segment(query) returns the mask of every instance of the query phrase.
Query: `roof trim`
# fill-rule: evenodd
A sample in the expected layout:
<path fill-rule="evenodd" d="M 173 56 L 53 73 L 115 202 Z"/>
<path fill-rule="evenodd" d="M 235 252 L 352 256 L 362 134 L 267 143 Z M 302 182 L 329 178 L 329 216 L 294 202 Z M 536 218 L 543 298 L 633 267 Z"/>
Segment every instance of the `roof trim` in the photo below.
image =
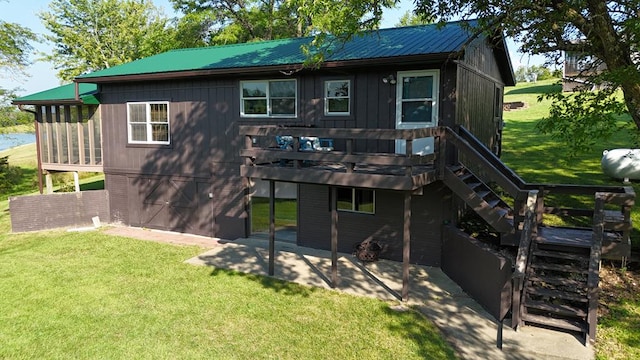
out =
<path fill-rule="evenodd" d="M 285 72 L 307 70 L 300 64 L 295 64 L 291 65 L 262 66 L 254 67 L 213 69 L 209 70 L 193 70 L 139 74 L 127 75 L 118 75 L 88 78 L 76 78 L 74 81 L 78 83 L 97 83 L 130 82 L 138 81 L 157 80 L 169 80 L 196 77 L 223 75 L 240 75 L 263 74 L 274 72 Z M 320 69 L 348 68 L 366 66 L 378 66 L 384 63 L 402 64 L 403 65 L 422 62 L 437 61 L 441 61 L 449 59 L 455 60 L 459 57 L 455 52 L 449 52 L 445 53 L 438 53 L 378 58 L 338 61 L 329 61 L 321 64 Z"/>

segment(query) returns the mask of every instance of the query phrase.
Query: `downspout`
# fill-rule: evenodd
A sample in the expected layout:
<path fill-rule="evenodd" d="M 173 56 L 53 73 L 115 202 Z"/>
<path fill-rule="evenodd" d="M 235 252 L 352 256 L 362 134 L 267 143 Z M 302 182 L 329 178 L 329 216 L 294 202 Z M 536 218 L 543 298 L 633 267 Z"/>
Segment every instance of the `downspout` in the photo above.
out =
<path fill-rule="evenodd" d="M 40 194 L 43 194 L 42 170 L 41 152 L 40 143 L 40 137 L 38 119 L 38 112 L 24 108 L 22 104 L 17 106 L 20 111 L 28 112 L 34 114 L 35 131 L 36 141 L 37 162 L 38 178 L 38 187 Z"/>

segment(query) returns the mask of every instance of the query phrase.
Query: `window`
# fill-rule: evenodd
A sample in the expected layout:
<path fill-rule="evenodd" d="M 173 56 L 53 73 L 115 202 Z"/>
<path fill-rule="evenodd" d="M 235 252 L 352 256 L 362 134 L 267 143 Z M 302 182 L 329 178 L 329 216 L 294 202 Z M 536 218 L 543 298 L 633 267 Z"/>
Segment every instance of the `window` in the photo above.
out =
<path fill-rule="evenodd" d="M 325 82 L 325 115 L 350 115 L 350 80 L 333 80 Z"/>
<path fill-rule="evenodd" d="M 398 123 L 428 125 L 433 125 L 437 123 L 437 118 L 438 114 L 437 107 L 439 75 L 439 71 L 420 71 L 418 72 L 410 72 L 398 73 L 398 107 L 401 111 L 398 112 Z"/>
<path fill-rule="evenodd" d="M 127 104 L 127 111 L 129 143 L 154 144 L 170 144 L 169 129 L 169 106 L 168 102 L 137 102 Z"/>
<path fill-rule="evenodd" d="M 245 81 L 241 82 L 241 115 L 249 117 L 273 117 L 277 116 L 296 117 L 297 97 L 296 80 L 262 80 L 260 81 Z"/>
<path fill-rule="evenodd" d="M 349 188 L 337 188 L 337 209 L 341 211 L 347 211 L 374 214 L 375 212 L 375 193 L 373 190 L 369 190 Z"/>

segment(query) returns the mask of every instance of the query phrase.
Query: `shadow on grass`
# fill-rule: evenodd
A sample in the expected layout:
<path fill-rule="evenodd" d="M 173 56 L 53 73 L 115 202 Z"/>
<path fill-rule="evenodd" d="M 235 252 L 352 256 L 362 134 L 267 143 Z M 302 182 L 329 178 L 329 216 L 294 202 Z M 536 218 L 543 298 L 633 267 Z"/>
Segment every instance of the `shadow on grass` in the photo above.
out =
<path fill-rule="evenodd" d="M 510 95 L 533 94 L 544 94 L 561 91 L 562 86 L 559 84 L 553 84 L 549 85 L 537 85 L 525 87 L 518 88 L 514 88 L 510 90 L 505 92 L 505 95 Z"/>
<path fill-rule="evenodd" d="M 224 276 L 231 276 L 238 277 L 261 284 L 262 288 L 273 290 L 274 292 L 286 295 L 295 296 L 307 297 L 318 290 L 317 288 L 303 286 L 295 283 L 277 279 L 272 277 L 245 273 L 233 270 L 229 270 L 217 268 L 212 270 L 210 275 L 215 277 Z"/>
<path fill-rule="evenodd" d="M 425 359 L 455 359 L 457 358 L 454 352 L 444 340 L 438 329 L 420 313 L 414 310 L 402 309 L 403 316 L 398 316 L 400 313 L 394 308 L 388 307 L 384 310 L 388 314 L 394 315 L 399 319 L 399 322 L 388 327 L 392 331 L 401 334 L 402 337 L 410 339 L 415 343 L 418 353 Z"/>

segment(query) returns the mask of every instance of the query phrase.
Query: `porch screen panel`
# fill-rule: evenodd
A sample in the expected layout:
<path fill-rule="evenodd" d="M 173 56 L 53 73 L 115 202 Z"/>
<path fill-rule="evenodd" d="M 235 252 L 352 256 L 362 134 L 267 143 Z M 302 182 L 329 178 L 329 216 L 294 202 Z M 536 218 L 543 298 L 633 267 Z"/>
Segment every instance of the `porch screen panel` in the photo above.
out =
<path fill-rule="evenodd" d="M 51 128 L 51 139 L 50 137 L 51 143 L 51 163 L 58 163 L 59 159 L 58 152 L 59 154 L 58 138 L 59 134 L 58 133 L 58 124 L 55 120 L 55 115 L 56 107 L 50 105 L 47 109 L 47 119 Z"/>
<path fill-rule="evenodd" d="M 60 156 L 59 163 L 65 164 L 69 163 L 68 152 L 68 130 L 66 122 L 65 114 L 65 110 L 63 106 L 57 106 L 56 109 L 56 119 L 58 131 L 58 143 L 60 147 L 59 152 Z"/>
<path fill-rule="evenodd" d="M 50 163 L 48 148 L 49 141 L 48 140 L 48 132 L 50 131 L 50 127 L 46 121 L 46 109 L 43 105 L 38 108 L 38 113 L 40 120 L 39 126 L 38 127 L 40 143 L 40 151 L 41 161 L 44 163 Z"/>
<path fill-rule="evenodd" d="M 101 141 L 101 119 L 100 114 L 96 106 L 91 106 L 89 111 L 92 115 L 93 129 L 94 136 L 93 137 L 93 146 L 94 158 L 95 164 L 102 164 Z"/>
<path fill-rule="evenodd" d="M 92 131 L 89 121 L 91 117 L 91 112 L 89 107 L 82 107 L 82 135 L 84 154 L 84 164 L 91 164 L 92 150 L 90 140 L 90 135 Z"/>

